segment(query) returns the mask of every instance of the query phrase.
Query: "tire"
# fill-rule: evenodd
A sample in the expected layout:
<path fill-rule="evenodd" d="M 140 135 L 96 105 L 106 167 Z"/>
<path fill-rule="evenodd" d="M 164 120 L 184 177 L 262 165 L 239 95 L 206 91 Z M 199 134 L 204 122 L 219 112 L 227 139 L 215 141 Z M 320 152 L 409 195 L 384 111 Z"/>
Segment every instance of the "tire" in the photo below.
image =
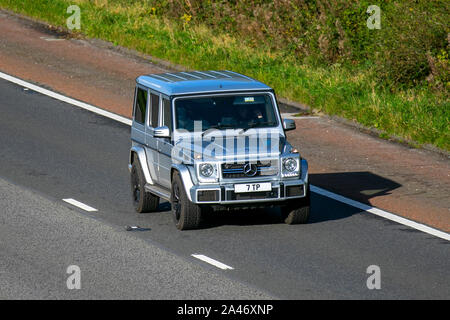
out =
<path fill-rule="evenodd" d="M 139 160 L 136 155 L 134 158 L 130 175 L 131 179 L 131 187 L 132 199 L 135 210 L 139 213 L 145 213 L 155 211 L 158 207 L 160 199 L 156 196 L 150 193 L 145 191 L 145 180 Z"/>
<path fill-rule="evenodd" d="M 297 200 L 291 200 L 289 204 L 281 208 L 282 217 L 285 223 L 290 225 L 295 224 L 305 224 L 308 222 L 310 213 L 310 193 L 309 186 L 308 184 L 307 193 L 304 198 Z"/>
<path fill-rule="evenodd" d="M 176 171 L 172 180 L 171 204 L 173 219 L 177 229 L 181 230 L 185 230 L 196 229 L 200 227 L 202 218 L 202 209 L 200 206 L 193 203 L 189 200 L 185 191 L 180 175 Z"/>

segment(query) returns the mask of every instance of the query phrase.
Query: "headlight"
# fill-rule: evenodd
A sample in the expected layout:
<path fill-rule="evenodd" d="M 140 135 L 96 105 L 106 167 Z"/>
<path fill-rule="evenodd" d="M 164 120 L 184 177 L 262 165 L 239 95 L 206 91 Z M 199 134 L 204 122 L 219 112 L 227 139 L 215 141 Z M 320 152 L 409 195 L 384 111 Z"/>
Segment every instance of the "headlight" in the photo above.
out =
<path fill-rule="evenodd" d="M 293 157 L 288 157 L 290 158 L 285 158 L 282 162 L 282 177 L 298 177 L 300 174 L 300 169 L 299 158 Z"/>
<path fill-rule="evenodd" d="M 293 172 L 297 170 L 298 164 L 297 165 L 297 160 L 293 158 L 288 158 L 284 160 L 283 165 L 285 170 L 289 172 Z"/>
<path fill-rule="evenodd" d="M 214 168 L 211 164 L 207 163 L 206 163 L 199 165 L 199 171 L 200 175 L 207 178 L 212 176 L 211 175 L 214 173 Z"/>

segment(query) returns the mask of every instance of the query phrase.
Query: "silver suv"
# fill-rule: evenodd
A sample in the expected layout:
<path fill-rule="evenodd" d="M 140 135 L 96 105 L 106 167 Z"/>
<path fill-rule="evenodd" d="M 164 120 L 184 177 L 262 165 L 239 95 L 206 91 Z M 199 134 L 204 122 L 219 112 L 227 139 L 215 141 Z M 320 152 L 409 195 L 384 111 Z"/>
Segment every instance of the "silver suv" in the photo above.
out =
<path fill-rule="evenodd" d="M 281 118 L 273 89 L 262 83 L 246 76 L 230 71 L 193 71 L 187 72 L 153 74 L 137 77 L 136 83 L 131 134 L 132 143 L 129 158 L 133 202 L 137 213 L 156 211 L 161 197 L 170 201 L 172 214 L 177 228 L 181 230 L 199 228 L 203 214 L 207 211 L 279 206 L 284 220 L 287 224 L 306 223 L 310 213 L 310 194 L 308 180 L 308 163 L 286 140 L 286 131 L 295 129 L 295 121 Z"/>

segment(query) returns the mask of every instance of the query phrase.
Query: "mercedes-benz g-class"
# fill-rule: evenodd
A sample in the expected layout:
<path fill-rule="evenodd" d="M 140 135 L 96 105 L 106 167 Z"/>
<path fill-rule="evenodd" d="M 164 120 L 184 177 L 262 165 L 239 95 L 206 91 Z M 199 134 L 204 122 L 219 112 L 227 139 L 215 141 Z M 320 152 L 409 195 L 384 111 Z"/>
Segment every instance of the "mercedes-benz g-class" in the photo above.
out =
<path fill-rule="evenodd" d="M 287 224 L 306 223 L 309 217 L 310 205 L 310 195 L 308 179 L 308 163 L 286 139 L 286 131 L 295 129 L 295 122 L 291 119 L 281 119 L 274 90 L 266 85 L 249 77 L 230 71 L 194 71 L 188 72 L 153 74 L 138 77 L 135 92 L 131 133 L 132 143 L 129 158 L 132 197 L 137 213 L 155 211 L 161 198 L 169 200 L 176 227 L 181 230 L 199 228 L 203 214 L 209 210 L 279 206 L 284 220 Z"/>

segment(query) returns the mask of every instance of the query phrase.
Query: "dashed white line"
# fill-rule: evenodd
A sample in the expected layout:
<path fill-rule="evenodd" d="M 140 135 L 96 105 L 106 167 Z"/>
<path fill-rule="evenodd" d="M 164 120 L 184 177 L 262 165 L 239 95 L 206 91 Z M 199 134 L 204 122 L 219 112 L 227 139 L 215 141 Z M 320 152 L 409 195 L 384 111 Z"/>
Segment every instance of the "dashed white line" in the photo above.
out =
<path fill-rule="evenodd" d="M 69 199 L 62 199 L 63 201 L 79 208 L 86 211 L 90 212 L 94 212 L 98 211 L 98 210 L 83 203 L 71 198 L 67 198 Z"/>
<path fill-rule="evenodd" d="M 233 270 L 234 268 L 227 265 L 216 260 L 211 258 L 204 255 L 198 254 L 192 254 L 193 257 L 203 261 L 212 265 L 223 270 Z"/>
<path fill-rule="evenodd" d="M 364 204 L 339 195 L 318 187 L 311 185 L 311 191 L 360 209 L 362 210 L 396 222 L 432 235 L 450 241 L 450 234 L 407 219 L 380 209 L 373 207 Z M 91 105 L 65 96 L 40 87 L 4 73 L 0 72 L 0 78 L 56 99 L 73 105 L 106 117 L 131 126 L 132 122 L 130 119 L 124 117 Z M 303 117 L 310 119 L 315 117 Z M 207 259 L 216 260 L 206 257 Z M 205 257 L 201 255 L 196 255 L 198 256 Z"/>

